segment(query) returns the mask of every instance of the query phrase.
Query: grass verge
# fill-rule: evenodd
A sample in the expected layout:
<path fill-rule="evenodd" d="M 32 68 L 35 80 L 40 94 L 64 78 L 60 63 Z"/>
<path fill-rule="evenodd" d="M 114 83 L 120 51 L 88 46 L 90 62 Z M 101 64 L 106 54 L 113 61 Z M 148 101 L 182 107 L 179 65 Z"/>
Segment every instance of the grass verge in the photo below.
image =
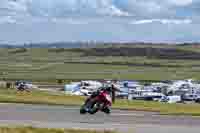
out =
<path fill-rule="evenodd" d="M 182 47 L 174 46 L 164 46 L 142 45 L 136 45 L 126 46 L 122 45 L 124 46 L 105 47 L 109 48 L 108 56 L 83 56 L 81 51 L 85 51 L 85 49 L 71 49 L 73 50 L 58 48 L 59 49 L 37 48 L 23 49 L 25 48 L 14 49 L 0 48 L 0 78 L 7 80 L 23 80 L 56 82 L 56 79 L 69 79 L 73 80 L 92 79 L 94 80 L 99 79 L 108 79 L 147 80 L 164 80 L 183 79 L 192 78 L 200 80 L 199 69 L 200 64 L 199 60 L 193 59 L 186 59 L 186 57 L 179 54 L 180 50 L 184 53 L 191 53 L 193 51 L 200 52 L 198 48 L 193 47 L 181 46 Z M 111 56 L 113 52 L 112 48 L 117 49 L 115 48 L 121 49 L 126 48 L 125 53 L 118 56 Z M 133 49 L 137 54 L 138 48 L 142 48 L 144 52 L 139 52 L 139 54 L 134 56 L 125 56 L 124 54 L 136 53 L 132 51 L 127 52 L 127 50 Z M 171 47 L 176 51 L 163 52 L 159 50 L 161 48 L 165 49 Z M 154 52 L 158 53 L 156 54 L 151 50 L 145 50 L 150 48 L 159 48 Z M 159 58 L 156 56 L 162 56 L 159 54 L 168 54 L 163 58 Z M 174 59 L 167 58 L 169 53 Z M 116 54 L 122 53 L 120 51 L 113 53 Z M 174 58 L 177 53 L 179 56 L 178 58 Z M 95 50 L 90 51 L 96 53 Z M 196 54 L 195 54 L 191 56 L 195 56 L 196 59 Z M 142 53 L 144 55 L 139 55 Z"/>
<path fill-rule="evenodd" d="M 34 91 L 30 93 L 26 92 L 18 92 L 11 90 L 0 90 L 0 102 L 7 103 L 16 103 L 35 104 L 56 105 L 75 106 L 79 106 L 84 103 L 85 97 L 77 96 L 73 96 L 62 94 L 53 94 L 48 92 Z M 132 110 L 145 111 L 150 111 L 157 112 L 161 114 L 181 115 L 185 115 L 200 116 L 200 105 L 198 104 L 172 104 L 155 102 L 145 101 L 137 101 L 121 100 L 117 100 L 115 104 L 113 104 L 113 108 L 118 109 Z"/>
<path fill-rule="evenodd" d="M 117 133 L 113 131 L 105 131 L 107 130 L 103 131 L 87 130 L 83 130 L 67 129 L 58 129 L 42 128 L 26 127 L 16 127 L 10 128 L 12 127 L 8 128 L 10 127 L 0 127 L 0 133 Z"/>

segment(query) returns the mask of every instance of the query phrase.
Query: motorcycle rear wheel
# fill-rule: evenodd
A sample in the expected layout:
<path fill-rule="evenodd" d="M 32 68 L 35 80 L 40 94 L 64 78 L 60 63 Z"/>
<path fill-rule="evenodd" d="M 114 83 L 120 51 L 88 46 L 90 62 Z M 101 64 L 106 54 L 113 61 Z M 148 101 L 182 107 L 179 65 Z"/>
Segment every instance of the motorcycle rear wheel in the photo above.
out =
<path fill-rule="evenodd" d="M 105 107 L 102 111 L 107 114 L 110 114 L 111 112 L 111 111 L 109 107 Z"/>
<path fill-rule="evenodd" d="M 99 110 L 97 103 L 98 102 L 94 102 L 89 112 L 90 114 L 94 114 L 98 112 Z"/>

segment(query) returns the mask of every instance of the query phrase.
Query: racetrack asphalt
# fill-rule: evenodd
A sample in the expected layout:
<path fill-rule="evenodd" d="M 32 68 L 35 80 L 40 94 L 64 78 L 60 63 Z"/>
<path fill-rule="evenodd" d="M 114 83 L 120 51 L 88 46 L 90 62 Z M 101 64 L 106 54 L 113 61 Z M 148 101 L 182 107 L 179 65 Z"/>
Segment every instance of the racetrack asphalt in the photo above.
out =
<path fill-rule="evenodd" d="M 85 115 L 80 115 L 79 111 L 79 107 L 56 106 L 36 105 L 14 104 L 0 104 L 0 126 L 32 126 L 37 127 L 60 128 L 66 128 L 97 129 L 101 130 L 108 129 L 113 129 L 123 133 L 170 133 L 168 132 L 175 133 L 173 132 L 182 133 L 200 133 L 200 117 L 184 116 L 174 116 L 160 115 L 154 112 L 147 112 L 116 110 L 112 110 L 111 114 L 107 115 L 101 112 L 96 113 L 98 114 L 92 115 L 87 114 Z"/>

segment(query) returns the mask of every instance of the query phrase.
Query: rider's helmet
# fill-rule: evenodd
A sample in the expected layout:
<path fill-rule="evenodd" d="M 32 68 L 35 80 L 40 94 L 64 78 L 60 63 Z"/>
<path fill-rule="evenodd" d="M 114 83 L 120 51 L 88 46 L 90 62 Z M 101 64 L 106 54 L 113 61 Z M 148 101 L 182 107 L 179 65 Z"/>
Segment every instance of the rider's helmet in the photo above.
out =
<path fill-rule="evenodd" d="M 111 86 L 107 85 L 102 87 L 101 88 L 100 86 L 99 91 L 106 91 L 111 92 L 111 88 L 112 90 Z"/>
<path fill-rule="evenodd" d="M 105 90 L 109 92 L 113 91 L 112 90 L 112 84 L 107 84 L 104 89 Z"/>
<path fill-rule="evenodd" d="M 105 90 L 109 92 L 112 92 L 112 87 L 109 86 L 108 88 L 107 86 Z"/>

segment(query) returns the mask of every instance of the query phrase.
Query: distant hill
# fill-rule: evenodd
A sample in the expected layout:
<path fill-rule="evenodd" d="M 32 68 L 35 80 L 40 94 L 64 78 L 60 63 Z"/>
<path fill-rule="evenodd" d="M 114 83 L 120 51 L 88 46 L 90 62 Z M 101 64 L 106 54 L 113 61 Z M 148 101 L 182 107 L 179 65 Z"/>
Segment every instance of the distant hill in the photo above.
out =
<path fill-rule="evenodd" d="M 16 45 L 6 44 L 0 44 L 0 48 L 75 48 L 90 47 L 98 45 L 95 43 L 90 43 L 74 42 L 56 42 L 54 43 L 37 43 L 23 44 L 19 45 L 21 44 Z"/>
<path fill-rule="evenodd" d="M 138 42 L 122 43 L 117 43 L 109 42 L 111 43 L 97 42 L 57 42 L 53 43 L 34 43 L 13 45 L 9 44 L 0 44 L 0 48 L 85 48 L 89 47 L 104 46 L 109 46 L 126 45 L 152 45 L 152 46 L 156 45 L 161 45 L 163 46 L 170 45 L 187 46 L 200 46 L 200 43 L 181 43 L 177 44 L 163 43 L 150 43 Z"/>

